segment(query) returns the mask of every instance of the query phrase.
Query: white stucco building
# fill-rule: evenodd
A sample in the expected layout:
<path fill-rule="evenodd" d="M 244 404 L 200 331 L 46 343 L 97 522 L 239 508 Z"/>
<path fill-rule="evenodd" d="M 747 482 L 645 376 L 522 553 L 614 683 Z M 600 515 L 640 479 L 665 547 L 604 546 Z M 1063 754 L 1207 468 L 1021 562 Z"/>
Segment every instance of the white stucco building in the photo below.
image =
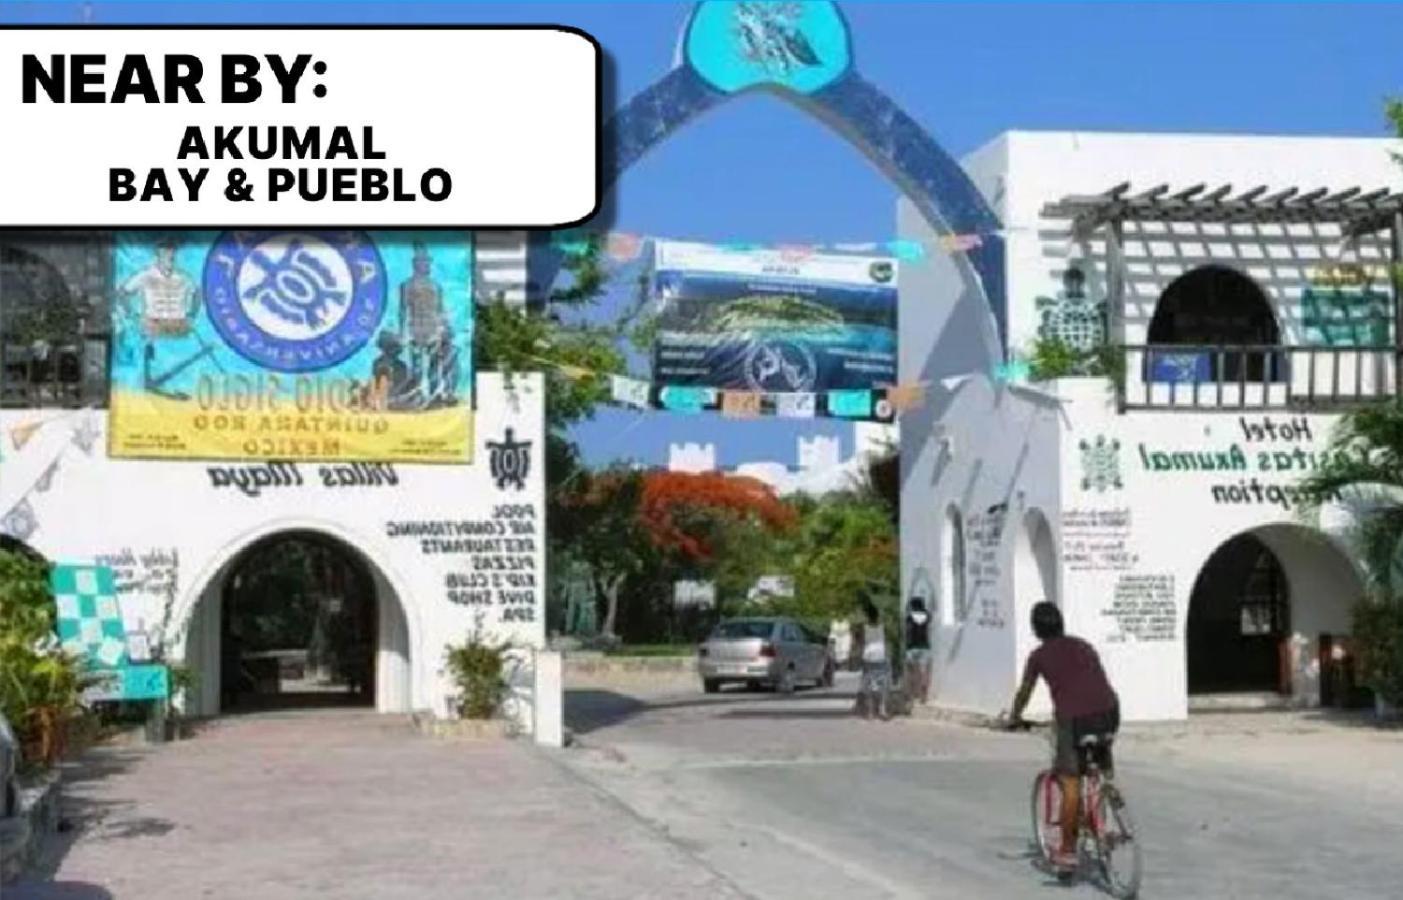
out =
<path fill-rule="evenodd" d="M 937 703 L 992 713 L 1007 707 L 1023 660 L 1035 643 L 1027 618 L 1032 604 L 1045 597 L 1061 605 L 1069 628 L 1099 647 L 1129 719 L 1182 719 L 1197 695 L 1316 705 L 1335 688 L 1333 667 L 1363 582 L 1342 538 L 1349 516 L 1307 517 L 1292 486 L 1314 468 L 1342 409 L 1396 392 L 1396 306 L 1386 276 L 1397 141 L 1302 137 L 1007 132 L 962 161 L 1006 228 L 1007 343 L 1012 355 L 1028 355 L 1040 336 L 1082 346 L 1110 345 L 1124 356 L 1123 385 L 1099 375 L 1011 385 L 992 377 L 1003 351 L 988 309 L 970 296 L 971 272 L 955 253 L 902 270 L 902 380 L 930 382 L 932 402 L 902 419 L 902 557 L 905 594 L 935 598 Z M 905 201 L 897 213 L 902 236 L 933 243 L 939 238 Z"/>
<path fill-rule="evenodd" d="M 537 706 L 536 651 L 545 648 L 545 544 L 543 383 L 538 375 L 476 374 L 469 464 L 183 461 L 120 459 L 109 454 L 107 307 L 111 296 L 111 241 L 103 235 L 9 236 L 0 243 L 0 306 L 6 326 L 0 416 L 0 534 L 8 547 L 18 543 L 56 563 L 111 567 L 124 625 L 196 670 L 197 690 L 185 703 L 198 716 L 221 712 L 228 600 L 250 558 L 289 537 L 326 547 L 355 589 L 357 604 L 369 595 L 369 687 L 364 696 L 379 712 L 427 712 L 447 717 L 456 690 L 444 673 L 444 649 L 477 631 L 490 640 L 511 640 L 518 662 L 509 669 L 514 694 L 509 711 L 529 732 Z M 79 311 L 75 334 L 39 350 L 13 338 L 14 328 L 35 310 L 59 305 Z M 477 290 L 519 297 L 524 255 L 490 242 L 482 249 Z M 544 683 L 546 707 L 559 710 L 559 680 Z M 513 465 L 493 467 L 493 453 L 510 446 Z"/>

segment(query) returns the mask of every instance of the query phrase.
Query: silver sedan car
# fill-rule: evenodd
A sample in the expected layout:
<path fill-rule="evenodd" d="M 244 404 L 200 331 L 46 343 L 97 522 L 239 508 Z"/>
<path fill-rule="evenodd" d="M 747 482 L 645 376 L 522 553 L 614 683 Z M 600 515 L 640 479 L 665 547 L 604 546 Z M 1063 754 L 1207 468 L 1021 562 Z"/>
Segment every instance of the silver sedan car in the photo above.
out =
<path fill-rule="evenodd" d="M 782 692 L 791 692 L 803 681 L 826 687 L 833 685 L 835 664 L 825 639 L 814 634 L 792 619 L 779 617 L 733 619 L 720 623 L 699 647 L 698 667 L 706 693 L 715 693 L 725 683 L 740 683 L 752 687 L 767 686 Z"/>

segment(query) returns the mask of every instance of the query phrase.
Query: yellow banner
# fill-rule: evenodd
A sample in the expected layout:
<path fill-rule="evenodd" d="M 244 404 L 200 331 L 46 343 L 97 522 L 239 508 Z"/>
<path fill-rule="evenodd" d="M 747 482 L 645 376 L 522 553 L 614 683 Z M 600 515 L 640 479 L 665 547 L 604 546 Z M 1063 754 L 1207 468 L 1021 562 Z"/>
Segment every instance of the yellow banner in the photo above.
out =
<path fill-rule="evenodd" d="M 119 417 L 124 427 L 112 430 L 110 452 L 113 457 L 146 458 L 348 461 L 371 459 L 388 462 L 469 463 L 473 441 L 472 411 L 462 405 L 422 411 L 384 411 L 356 409 L 299 412 L 296 403 L 276 404 L 264 409 L 230 410 L 202 409 L 199 401 L 169 399 L 141 392 L 114 390 L 111 398 L 112 416 Z"/>

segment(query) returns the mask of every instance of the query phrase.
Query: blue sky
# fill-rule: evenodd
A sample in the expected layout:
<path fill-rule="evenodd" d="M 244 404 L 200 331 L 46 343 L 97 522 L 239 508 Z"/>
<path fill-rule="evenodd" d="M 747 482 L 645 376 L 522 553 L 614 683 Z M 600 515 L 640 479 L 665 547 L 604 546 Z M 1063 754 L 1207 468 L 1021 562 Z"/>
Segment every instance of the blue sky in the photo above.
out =
<path fill-rule="evenodd" d="M 1403 61 L 1391 38 L 1403 33 L 1403 3 L 1017 3 L 849 2 L 842 4 L 852 27 L 856 64 L 958 157 L 1008 128 L 1381 135 L 1381 109 L 1385 96 L 1403 92 Z M 619 229 L 682 238 L 792 242 L 881 240 L 892 236 L 896 192 L 859 154 L 808 118 L 770 97 L 752 97 L 730 104 L 683 132 L 628 172 L 619 190 Z M 0 3 L 0 21 L 80 21 L 87 5 L 94 21 L 551 21 L 575 25 L 593 33 L 613 58 L 620 101 L 648 85 L 671 65 L 676 37 L 690 4 L 682 2 L 559 3 L 180 2 L 94 2 Z M 727 465 L 755 457 L 792 461 L 795 434 L 845 430 L 832 423 L 730 422 L 711 415 L 691 419 L 662 413 L 642 415 L 609 410 L 577 432 L 590 460 L 629 457 L 662 463 L 669 441 L 715 440 Z"/>

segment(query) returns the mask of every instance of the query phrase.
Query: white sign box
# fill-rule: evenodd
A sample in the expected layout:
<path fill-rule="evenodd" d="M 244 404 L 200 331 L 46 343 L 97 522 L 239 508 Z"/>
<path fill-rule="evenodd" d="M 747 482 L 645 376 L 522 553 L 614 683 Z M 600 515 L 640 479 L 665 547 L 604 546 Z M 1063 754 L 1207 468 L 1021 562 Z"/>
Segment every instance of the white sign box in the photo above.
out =
<path fill-rule="evenodd" d="M 599 194 L 600 48 L 588 34 L 561 26 L 421 27 L 76 27 L 0 27 L 0 227 L 329 227 L 542 228 L 575 225 L 595 213 Z"/>

